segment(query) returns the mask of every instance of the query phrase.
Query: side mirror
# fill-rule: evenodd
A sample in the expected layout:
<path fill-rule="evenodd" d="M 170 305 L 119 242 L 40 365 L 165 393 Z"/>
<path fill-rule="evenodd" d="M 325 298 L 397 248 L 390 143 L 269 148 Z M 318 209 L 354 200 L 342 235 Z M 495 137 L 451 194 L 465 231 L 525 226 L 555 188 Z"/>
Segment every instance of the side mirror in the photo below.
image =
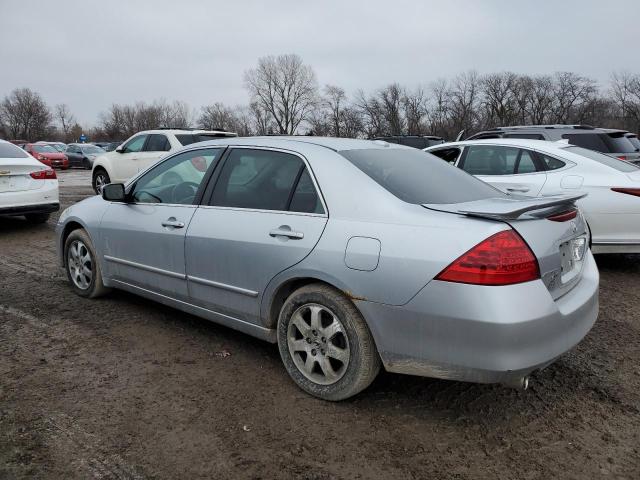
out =
<path fill-rule="evenodd" d="M 126 198 L 125 189 L 124 184 L 120 183 L 114 183 L 105 185 L 102 189 L 102 195 L 103 199 L 109 201 L 124 202 Z"/>
<path fill-rule="evenodd" d="M 118 153 L 124 153 L 124 148 L 120 146 L 114 150 Z"/>

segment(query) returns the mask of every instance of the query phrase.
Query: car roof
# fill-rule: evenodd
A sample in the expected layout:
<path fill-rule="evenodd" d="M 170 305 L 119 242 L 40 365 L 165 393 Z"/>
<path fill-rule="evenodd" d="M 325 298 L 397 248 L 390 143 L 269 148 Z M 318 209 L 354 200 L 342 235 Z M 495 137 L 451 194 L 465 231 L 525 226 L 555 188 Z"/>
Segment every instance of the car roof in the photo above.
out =
<path fill-rule="evenodd" d="M 405 149 L 416 150 L 416 149 L 402 145 L 387 142 L 380 140 L 365 140 L 345 138 L 306 136 L 263 136 L 261 137 L 232 137 L 208 140 L 191 145 L 200 147 L 210 145 L 238 145 L 284 148 L 288 147 L 293 148 L 297 143 L 298 147 L 306 145 L 313 145 L 323 147 L 338 152 L 351 150 L 374 149 Z"/>
<path fill-rule="evenodd" d="M 176 134 L 213 134 L 233 136 L 237 136 L 237 134 L 233 132 L 229 132 L 222 130 L 188 129 L 181 129 L 159 128 L 160 129 L 155 129 L 140 131 L 135 134 L 161 134 L 165 133 Z"/>
<path fill-rule="evenodd" d="M 567 148 L 568 146 L 572 146 L 566 140 L 558 141 L 553 141 L 513 138 L 494 138 L 492 139 L 488 139 L 466 140 L 446 143 L 426 148 L 424 151 L 430 152 L 428 151 L 438 150 L 449 147 L 472 145 L 493 145 L 510 146 L 546 150 L 555 150 Z"/>

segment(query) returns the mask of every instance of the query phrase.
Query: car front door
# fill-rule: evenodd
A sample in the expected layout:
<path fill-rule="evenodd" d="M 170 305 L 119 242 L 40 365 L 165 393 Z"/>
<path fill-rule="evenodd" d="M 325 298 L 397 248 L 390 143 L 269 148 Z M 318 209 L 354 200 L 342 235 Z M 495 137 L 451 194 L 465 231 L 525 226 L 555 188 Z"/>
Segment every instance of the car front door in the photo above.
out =
<path fill-rule="evenodd" d="M 138 172 L 141 172 L 149 167 L 158 161 L 171 150 L 171 146 L 166 136 L 162 134 L 150 134 L 142 152 L 140 153 L 137 164 L 138 168 Z"/>
<path fill-rule="evenodd" d="M 487 183 L 506 193 L 528 196 L 538 196 L 546 181 L 546 174 L 540 161 L 533 151 L 516 147 L 495 145 L 469 145 L 464 150 L 462 157 L 458 163 L 459 167 Z"/>
<path fill-rule="evenodd" d="M 148 138 L 148 134 L 141 134 L 133 137 L 123 145 L 119 152 L 114 153 L 112 165 L 112 174 L 111 182 L 123 182 L 135 176 L 138 172 L 138 164 L 144 146 Z"/>
<path fill-rule="evenodd" d="M 188 298 L 185 267 L 185 233 L 195 211 L 199 190 L 208 170 L 213 168 L 222 151 L 218 148 L 187 151 L 167 159 L 140 177 L 128 189 L 126 202 L 114 202 L 110 204 L 101 222 L 105 275 L 116 282 L 184 301 Z"/>
<path fill-rule="evenodd" d="M 67 157 L 69 161 L 70 166 L 77 166 L 81 165 L 82 156 L 81 156 L 79 147 L 72 145 L 67 148 L 68 149 L 64 152 Z"/>
<path fill-rule="evenodd" d="M 266 286 L 274 276 L 305 258 L 317 243 L 327 222 L 327 212 L 308 166 L 303 158 L 293 153 L 268 149 L 236 147 L 231 150 L 208 188 L 210 192 L 205 196 L 206 204 L 197 209 L 187 232 L 186 243 L 186 268 L 191 302 L 206 309 L 250 323 L 259 323 L 260 302 Z"/>

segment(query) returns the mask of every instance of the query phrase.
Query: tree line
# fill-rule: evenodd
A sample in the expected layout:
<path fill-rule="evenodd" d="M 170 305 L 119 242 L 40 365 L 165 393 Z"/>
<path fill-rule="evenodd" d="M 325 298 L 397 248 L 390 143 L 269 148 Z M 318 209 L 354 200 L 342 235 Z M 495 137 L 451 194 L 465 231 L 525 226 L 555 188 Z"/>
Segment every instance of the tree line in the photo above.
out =
<path fill-rule="evenodd" d="M 439 135 L 451 141 L 463 129 L 469 134 L 497 126 L 535 124 L 582 124 L 625 129 L 636 132 L 640 131 L 640 74 L 624 72 L 612 74 L 607 85 L 599 85 L 594 79 L 571 72 L 535 75 L 500 72 L 481 75 L 473 70 L 413 88 L 393 83 L 372 91 L 359 90 L 349 96 L 341 86 L 328 84 L 320 86 L 313 68 L 295 54 L 261 57 L 256 66 L 246 71 L 243 80 L 249 99 L 248 105 L 228 105 L 219 101 L 194 109 L 184 102 L 160 100 L 151 103 L 113 104 L 99 115 L 97 124 L 88 130 L 81 127 L 65 103 L 50 107 L 38 93 L 26 88 L 19 88 L 6 95 L 0 104 L 0 134 L 5 138 L 30 140 L 49 139 L 73 141 L 83 132 L 93 140 L 122 140 L 139 131 L 161 127 L 223 129 L 243 135 L 296 134 L 362 138 L 390 135 Z"/>

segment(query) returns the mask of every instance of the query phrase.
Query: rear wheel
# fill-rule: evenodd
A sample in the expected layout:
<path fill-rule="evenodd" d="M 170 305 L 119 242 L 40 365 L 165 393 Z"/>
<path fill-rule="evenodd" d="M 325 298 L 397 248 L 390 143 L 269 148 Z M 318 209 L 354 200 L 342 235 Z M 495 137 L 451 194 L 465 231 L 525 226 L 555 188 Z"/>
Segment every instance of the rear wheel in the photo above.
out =
<path fill-rule="evenodd" d="M 308 393 L 324 400 L 337 401 L 345 399 L 357 394 L 369 386 L 379 372 L 381 363 L 372 336 L 363 318 L 352 302 L 336 289 L 323 284 L 312 284 L 295 291 L 286 301 L 280 313 L 278 323 L 278 344 L 282 360 L 290 376 L 299 387 Z"/>
<path fill-rule="evenodd" d="M 109 176 L 105 170 L 100 168 L 94 172 L 93 176 L 92 185 L 94 190 L 97 194 L 101 194 L 102 188 L 107 184 L 111 182 Z"/>
<path fill-rule="evenodd" d="M 30 223 L 35 224 L 40 224 L 45 223 L 48 221 L 50 214 L 48 213 L 35 213 L 33 214 L 29 214 L 25 215 L 26 220 Z"/>
<path fill-rule="evenodd" d="M 103 283 L 100 267 L 94 247 L 86 231 L 82 229 L 78 229 L 71 232 L 65 241 L 64 252 L 65 268 L 69 282 L 76 293 L 81 296 L 89 298 L 95 298 L 105 294 L 110 290 Z"/>

